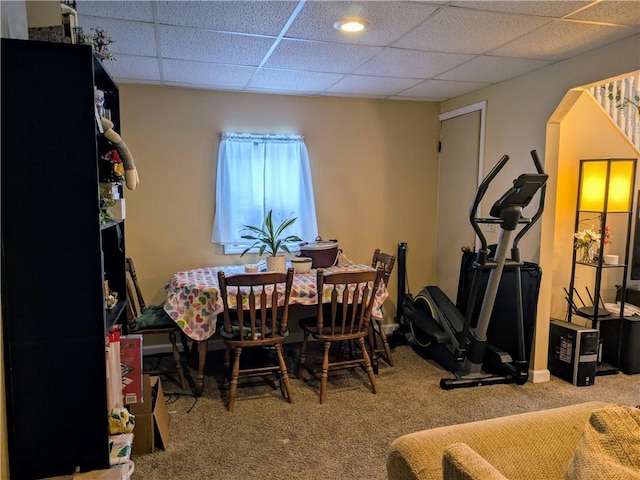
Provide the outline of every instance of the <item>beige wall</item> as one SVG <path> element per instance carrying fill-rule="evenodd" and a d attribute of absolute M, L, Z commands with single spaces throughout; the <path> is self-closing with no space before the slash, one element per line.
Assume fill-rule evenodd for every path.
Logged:
<path fill-rule="evenodd" d="M 29 0 L 25 2 L 26 8 L 28 27 L 46 27 L 60 24 L 61 18 L 61 11 L 60 2 L 56 0 L 45 0 L 39 1 Z"/>
<path fill-rule="evenodd" d="M 442 113 L 484 100 L 487 100 L 487 120 L 484 159 L 486 172 L 505 153 L 512 157 L 513 175 L 504 175 L 505 183 L 496 182 L 494 190 L 487 193 L 487 198 L 491 198 L 509 186 L 511 178 L 515 178 L 521 170 L 530 168 L 529 150 L 536 149 L 545 163 L 545 157 L 551 157 L 553 162 L 557 162 L 557 151 L 550 155 L 547 149 L 546 125 L 549 119 L 569 89 L 640 69 L 640 34 L 565 62 L 560 62 L 527 75 L 453 99 L 442 104 Z M 550 316 L 554 250 L 553 226 L 547 227 L 541 238 L 539 225 L 530 232 L 521 245 L 524 260 L 539 261 L 543 271 L 532 365 L 535 380 L 539 371 L 540 379 L 544 379 L 547 365 L 548 333 L 548 324 Z M 555 189 L 549 188 L 547 194 L 547 206 L 555 205 Z M 556 164 L 545 165 L 555 186 Z M 548 206 L 542 219 L 542 228 L 549 224 L 546 217 L 555 218 Z"/>
<path fill-rule="evenodd" d="M 435 251 L 434 236 L 439 127 L 437 104 L 356 99 L 298 97 L 222 92 L 151 86 L 123 85 L 121 89 L 121 113 L 122 135 L 133 153 L 142 183 L 135 191 L 125 191 L 127 202 L 126 242 L 127 254 L 134 258 L 143 291 L 150 302 L 161 303 L 165 297 L 162 289 L 173 272 L 202 266 L 248 263 L 250 258 L 223 254 L 220 247 L 210 242 L 214 208 L 217 150 L 221 130 L 263 133 L 291 132 L 303 134 L 309 151 L 314 184 L 319 231 L 323 239 L 335 238 L 348 257 L 356 262 L 369 263 L 375 247 L 395 253 L 399 242 L 408 242 L 409 284 L 416 288 L 434 280 Z M 390 282 L 391 296 L 387 305 L 387 321 L 394 321 L 397 282 L 394 274 Z"/>

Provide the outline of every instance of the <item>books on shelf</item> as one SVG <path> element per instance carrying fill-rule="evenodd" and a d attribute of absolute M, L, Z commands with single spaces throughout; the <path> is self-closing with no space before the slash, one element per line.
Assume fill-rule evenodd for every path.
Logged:
<path fill-rule="evenodd" d="M 120 337 L 120 361 L 122 389 L 122 403 L 128 405 L 144 401 L 143 394 L 143 378 L 142 335 L 127 335 Z"/>

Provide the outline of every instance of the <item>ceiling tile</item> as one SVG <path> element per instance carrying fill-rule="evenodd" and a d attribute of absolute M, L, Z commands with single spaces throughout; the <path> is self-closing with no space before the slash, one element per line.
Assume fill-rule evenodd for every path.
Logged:
<path fill-rule="evenodd" d="M 525 74 L 551 64 L 554 62 L 540 60 L 485 56 L 480 56 L 435 78 L 439 80 L 453 80 L 496 83 Z"/>
<path fill-rule="evenodd" d="M 548 0 L 546 1 L 537 0 L 533 1 L 529 0 L 521 1 L 503 1 L 505 0 L 493 1 L 472 0 L 470 1 L 452 1 L 448 5 L 475 9 L 518 14 L 525 15 L 533 15 L 556 18 L 560 18 L 593 2 L 593 1 Z"/>
<path fill-rule="evenodd" d="M 321 71 L 337 73 L 350 73 L 376 54 L 382 51 L 381 47 L 341 44 L 283 39 L 272 54 L 265 64 L 266 67 L 280 68 L 296 70 L 302 70 Z"/>
<path fill-rule="evenodd" d="M 113 77 L 118 78 L 125 82 L 133 80 L 141 82 L 145 81 L 160 82 L 160 77 L 159 66 L 157 58 L 153 57 L 144 57 L 119 54 L 115 61 L 104 61 L 105 66 Z"/>
<path fill-rule="evenodd" d="M 380 95 L 359 93 L 357 94 L 348 93 L 332 92 L 319 92 L 318 96 L 330 97 L 349 98 L 353 98 L 376 99 L 386 99 L 389 95 Z"/>
<path fill-rule="evenodd" d="M 413 49 L 455 53 L 481 54 L 506 43 L 551 21 L 541 17 L 529 17 L 451 7 L 447 7 L 439 10 L 423 24 L 396 43 L 394 46 Z"/>
<path fill-rule="evenodd" d="M 439 103 L 447 99 L 444 97 L 426 97 L 418 96 L 414 97 L 410 96 L 391 96 L 385 98 L 386 100 L 403 101 L 407 101 L 430 102 L 434 102 Z"/>
<path fill-rule="evenodd" d="M 525 58 L 534 58 L 544 60 L 563 60 L 624 38 L 633 34 L 638 29 L 634 27 L 618 27 L 579 23 L 565 20 L 557 20 L 508 44 L 489 52 L 492 55 Z"/>
<path fill-rule="evenodd" d="M 159 35 L 160 41 L 160 50 L 162 57 L 175 59 L 190 60 L 258 66 L 274 42 L 274 38 L 248 35 L 222 33 L 191 28 L 167 26 L 161 26 Z"/>
<path fill-rule="evenodd" d="M 81 23 L 84 34 L 91 34 L 91 28 L 101 27 L 115 41 L 108 46 L 109 51 L 117 57 L 121 54 L 147 56 L 157 56 L 154 28 L 153 24 L 110 19 L 97 17 L 85 17 Z"/>
<path fill-rule="evenodd" d="M 489 85 L 489 83 L 466 82 L 457 81 L 427 80 L 399 94 L 398 97 L 430 97 L 443 99 L 455 97 L 464 94 L 477 90 L 485 86 Z"/>
<path fill-rule="evenodd" d="M 76 9 L 78 13 L 79 21 L 79 25 L 84 26 L 84 16 L 95 16 L 134 21 L 153 22 L 152 1 L 85 1 L 79 0 Z"/>
<path fill-rule="evenodd" d="M 286 37 L 321 41 L 385 46 L 397 38 L 403 35 L 423 21 L 440 6 L 431 4 L 412 2 L 369 1 L 352 2 L 334 1 L 313 1 L 307 2 L 286 33 Z M 352 17 L 362 18 L 370 24 L 365 31 L 359 34 L 348 34 L 337 31 L 334 27 L 334 23 Z"/>
<path fill-rule="evenodd" d="M 312 90 L 307 91 L 305 90 L 291 90 L 287 89 L 267 88 L 247 87 L 244 91 L 249 93 L 264 94 L 272 94 L 294 96 L 313 96 L 315 97 L 323 95 L 320 92 Z"/>
<path fill-rule="evenodd" d="M 593 21 L 611 23 L 622 25 L 635 26 L 640 26 L 640 4 L 637 0 L 629 1 L 609 1 L 597 3 L 590 8 L 579 12 L 569 17 L 572 19 Z"/>
<path fill-rule="evenodd" d="M 159 22 L 166 25 L 175 25 L 230 32 L 237 32 L 278 36 L 295 9 L 296 2 L 286 1 L 159 1 L 158 6 L 158 14 Z"/>
<path fill-rule="evenodd" d="M 424 79 L 431 78 L 439 74 L 464 63 L 473 58 L 473 55 L 434 53 L 394 48 L 384 49 L 384 51 L 354 71 L 357 74 L 420 78 Z"/>
<path fill-rule="evenodd" d="M 169 82 L 184 83 L 190 83 L 201 86 L 209 86 L 213 88 L 226 88 L 235 87 L 241 90 L 247 83 L 256 69 L 252 67 L 221 65 L 209 63 L 174 60 L 163 60 L 162 62 L 164 79 Z"/>
<path fill-rule="evenodd" d="M 640 33 L 640 0 L 592 0 L 421 0 L 409 1 L 387 0 L 343 0 L 149 1 L 94 1 L 78 0 L 79 24 L 88 31 L 92 27 L 102 27 L 115 41 L 109 48 L 118 60 L 106 64 L 117 82 L 174 85 L 199 88 L 307 95 L 385 98 L 439 102 L 487 85 L 507 80 Z M 346 36 L 335 30 L 332 24 L 348 15 L 357 15 L 369 22 L 369 29 L 359 36 Z M 393 89 L 408 86 L 407 90 L 397 93 Z"/>
<path fill-rule="evenodd" d="M 254 76 L 249 84 L 250 88 L 268 89 L 272 88 L 278 90 L 316 92 L 324 90 L 340 79 L 344 75 L 333 73 L 307 72 L 262 68 Z"/>
<path fill-rule="evenodd" d="M 393 95 L 417 84 L 421 80 L 401 78 L 390 78 L 392 77 L 381 78 L 369 76 L 353 75 L 348 75 L 326 91 L 332 93 L 355 94 L 378 95 L 386 96 Z"/>

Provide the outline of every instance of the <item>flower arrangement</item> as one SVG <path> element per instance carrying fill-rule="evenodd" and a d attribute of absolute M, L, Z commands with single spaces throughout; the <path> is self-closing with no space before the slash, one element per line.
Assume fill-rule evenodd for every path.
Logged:
<path fill-rule="evenodd" d="M 95 33 L 85 34 L 81 26 L 75 29 L 76 40 L 78 43 L 92 45 L 94 50 L 98 55 L 107 60 L 115 61 L 115 56 L 109 52 L 108 46 L 116 41 L 106 33 L 104 29 L 98 27 L 89 29 Z"/>
<path fill-rule="evenodd" d="M 580 231 L 574 234 L 575 239 L 574 246 L 575 250 L 579 250 L 582 249 L 582 256 L 580 261 L 584 263 L 591 263 L 592 259 L 593 246 L 599 246 L 601 235 L 595 231 L 593 225 L 591 228 Z"/>
<path fill-rule="evenodd" d="M 608 226 L 605 226 L 604 231 L 604 235 L 602 236 L 602 240 L 604 245 L 607 245 L 611 243 L 611 237 L 610 230 Z"/>

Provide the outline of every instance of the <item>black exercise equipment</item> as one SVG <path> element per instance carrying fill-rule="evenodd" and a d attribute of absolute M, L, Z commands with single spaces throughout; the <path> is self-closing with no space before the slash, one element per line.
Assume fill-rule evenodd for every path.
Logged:
<path fill-rule="evenodd" d="M 524 384 L 528 378 L 529 354 L 526 343 L 531 341 L 540 281 L 540 271 L 537 265 L 521 261 L 518 243 L 541 216 L 543 211 L 547 177 L 534 149 L 531 154 L 537 173 L 524 173 L 515 180 L 512 187 L 494 203 L 490 211 L 490 218 L 478 218 L 477 210 L 490 184 L 510 159 L 505 154 L 479 186 L 469 214 L 469 220 L 480 242 L 480 249 L 475 253 L 468 251 L 463 254 L 457 300 L 455 305 L 438 286 L 425 286 L 415 298 L 404 293 L 404 256 L 398 251 L 398 273 L 402 280 L 398 294 L 398 319 L 401 329 L 409 327 L 408 340 L 424 350 L 427 355 L 455 374 L 455 378 L 443 378 L 440 383 L 441 388 L 448 389 L 503 383 Z M 497 224 L 501 229 L 498 244 L 489 247 L 480 224 Z M 531 219 L 523 217 L 522 211 L 540 191 L 538 210 Z M 526 283 L 527 329 L 523 310 L 523 270 L 532 272 Z M 497 325 L 494 307 L 497 296 L 500 300 L 497 310 L 515 310 L 515 315 L 501 315 Z M 488 343 L 488 334 L 492 334 L 492 342 Z M 469 269 L 473 280 L 468 283 Z M 400 244 L 403 248 L 406 254 L 406 244 Z M 490 329 L 492 321 L 497 328 Z M 523 225 L 522 229 L 516 235 L 516 230 Z M 484 292 L 480 303 L 480 292 Z"/>

